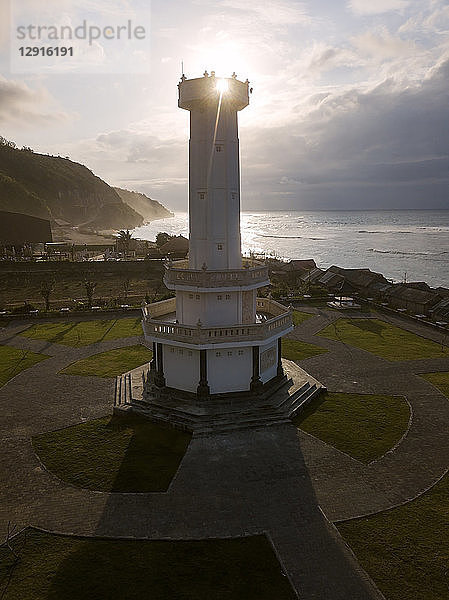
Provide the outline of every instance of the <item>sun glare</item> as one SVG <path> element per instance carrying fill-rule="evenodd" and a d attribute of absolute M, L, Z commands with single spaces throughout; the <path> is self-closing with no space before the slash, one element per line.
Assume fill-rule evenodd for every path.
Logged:
<path fill-rule="evenodd" d="M 222 94 L 227 92 L 228 90 L 228 81 L 225 79 L 218 79 L 216 84 L 216 88 L 219 93 Z"/>

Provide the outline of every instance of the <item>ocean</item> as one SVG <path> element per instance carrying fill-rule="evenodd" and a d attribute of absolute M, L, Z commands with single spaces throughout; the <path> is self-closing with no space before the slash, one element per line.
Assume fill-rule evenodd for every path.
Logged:
<path fill-rule="evenodd" d="M 433 287 L 442 286 L 449 287 L 449 210 L 397 210 L 393 211 L 301 211 L 241 212 L 242 250 L 245 254 L 251 250 L 277 256 L 286 259 L 314 259 L 319 267 L 324 269 L 332 265 L 348 268 L 367 268 L 381 273 L 395 282 L 425 281 Z M 176 213 L 173 218 L 155 221 L 134 230 L 134 236 L 144 239 L 154 240 L 157 233 L 161 231 L 188 237 L 188 213 Z"/>

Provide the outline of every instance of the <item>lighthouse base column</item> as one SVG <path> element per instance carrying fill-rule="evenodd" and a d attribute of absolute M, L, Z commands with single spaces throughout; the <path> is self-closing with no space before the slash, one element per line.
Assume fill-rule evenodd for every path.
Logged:
<path fill-rule="evenodd" d="M 207 380 L 207 351 L 203 349 L 204 350 L 200 350 L 200 377 L 199 384 L 197 390 L 197 395 L 198 399 L 204 400 L 210 398 L 210 389 Z"/>
<path fill-rule="evenodd" d="M 282 364 L 282 338 L 279 338 L 277 344 L 277 352 L 278 356 L 277 367 L 277 377 L 282 378 L 280 377 L 284 377 L 284 370 Z"/>
<path fill-rule="evenodd" d="M 263 384 L 260 378 L 260 351 L 259 346 L 253 346 L 253 353 L 252 357 L 253 361 L 253 373 L 250 385 L 250 390 L 255 394 L 260 393 L 263 389 Z"/>
<path fill-rule="evenodd" d="M 166 384 L 163 369 L 163 345 L 160 343 L 155 344 L 156 348 L 156 371 L 154 377 L 154 382 L 157 387 L 161 388 L 165 387 Z"/>

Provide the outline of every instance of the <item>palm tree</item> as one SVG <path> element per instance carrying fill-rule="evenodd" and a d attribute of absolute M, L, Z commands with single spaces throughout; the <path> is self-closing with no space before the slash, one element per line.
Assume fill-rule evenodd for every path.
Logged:
<path fill-rule="evenodd" d="M 129 251 L 130 243 L 132 239 L 132 233 L 127 229 L 125 230 L 120 230 L 118 234 L 118 241 L 122 246 L 123 244 L 125 257 L 126 258 Z"/>
<path fill-rule="evenodd" d="M 156 236 L 156 243 L 159 248 L 161 247 L 173 237 L 173 236 L 165 232 L 159 232 Z"/>

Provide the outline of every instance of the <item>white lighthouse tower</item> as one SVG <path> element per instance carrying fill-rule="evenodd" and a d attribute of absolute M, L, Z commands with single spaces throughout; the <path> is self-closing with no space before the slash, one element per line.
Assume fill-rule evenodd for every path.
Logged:
<path fill-rule="evenodd" d="M 242 259 L 240 233 L 240 185 L 238 123 L 237 113 L 249 104 L 248 82 L 239 81 L 234 74 L 231 78 L 219 79 L 205 72 L 202 78 L 188 79 L 183 75 L 179 84 L 179 106 L 190 112 L 189 170 L 189 215 L 190 247 L 188 260 L 172 262 L 166 266 L 165 285 L 176 293 L 176 298 L 143 306 L 144 332 L 147 343 L 152 344 L 153 356 L 143 396 L 147 403 L 156 403 L 159 408 L 173 404 L 174 400 L 198 407 L 211 401 L 232 398 L 232 403 L 268 396 L 286 382 L 281 359 L 281 337 L 293 329 L 291 310 L 268 298 L 257 298 L 257 290 L 269 284 L 267 266 L 252 260 Z"/>

